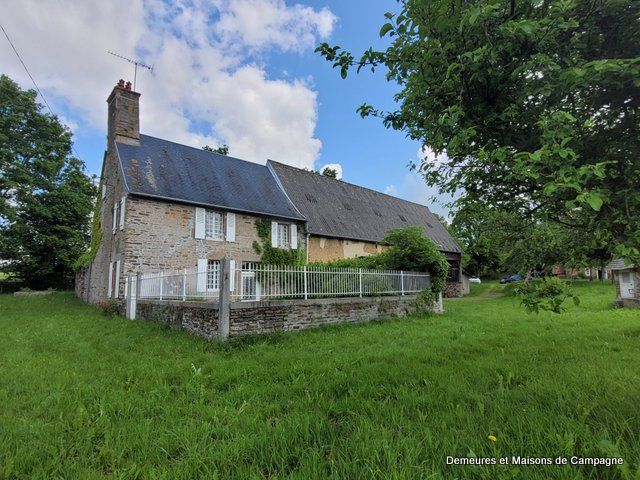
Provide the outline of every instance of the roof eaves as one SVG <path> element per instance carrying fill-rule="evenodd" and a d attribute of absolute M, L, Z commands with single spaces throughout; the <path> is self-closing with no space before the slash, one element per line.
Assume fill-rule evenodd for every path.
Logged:
<path fill-rule="evenodd" d="M 301 218 L 277 214 L 270 212 L 263 212 L 243 209 L 233 208 L 226 206 L 199 202 L 195 202 L 190 200 L 151 194 L 143 192 L 130 191 L 131 195 L 159 200 L 172 201 L 189 205 L 208 207 L 222 210 L 249 214 L 266 217 L 306 222 L 305 217 Z"/>
<path fill-rule="evenodd" d="M 308 231 L 309 234 L 313 236 L 331 238 L 348 240 L 353 241 L 358 241 L 371 243 L 382 244 L 380 240 L 375 240 L 368 238 L 360 238 L 341 235 L 331 234 L 326 233 L 322 232 L 312 231 Z M 463 253 L 463 249 L 457 250 L 452 250 L 440 245 L 436 244 L 436 246 L 440 252 L 453 253 Z M 435 240 L 432 240 L 434 243 L 435 245 Z"/>

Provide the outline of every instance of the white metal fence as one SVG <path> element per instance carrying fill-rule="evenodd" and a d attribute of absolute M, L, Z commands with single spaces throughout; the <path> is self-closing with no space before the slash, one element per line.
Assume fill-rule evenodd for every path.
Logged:
<path fill-rule="evenodd" d="M 272 299 L 352 297 L 413 294 L 426 289 L 430 283 L 429 273 L 383 270 L 372 270 L 352 268 L 336 268 L 316 266 L 277 266 L 248 262 L 237 265 L 231 264 L 229 284 L 231 301 L 254 301 L 264 299 Z M 191 269 L 146 273 L 141 275 L 137 298 L 144 298 L 166 300 L 201 300 L 218 301 L 220 293 L 219 289 L 223 283 L 220 278 L 220 263 L 210 262 L 205 272 Z"/>

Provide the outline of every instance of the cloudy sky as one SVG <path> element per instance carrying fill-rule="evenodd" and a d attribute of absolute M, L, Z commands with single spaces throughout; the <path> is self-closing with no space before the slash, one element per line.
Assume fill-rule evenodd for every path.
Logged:
<path fill-rule="evenodd" d="M 418 176 L 409 172 L 407 165 L 421 154 L 420 145 L 406 139 L 402 133 L 387 130 L 375 119 L 361 119 L 355 110 L 364 101 L 382 107 L 393 108 L 392 96 L 398 88 L 379 75 L 363 74 L 343 80 L 313 49 L 323 40 L 358 52 L 370 46 L 381 48 L 385 45 L 377 36 L 385 12 L 398 8 L 394 0 L 201 0 L 166 2 L 159 0 L 4 0 L 1 22 L 56 114 L 74 131 L 75 149 L 83 159 L 90 173 L 99 173 L 105 145 L 107 96 L 118 79 L 133 80 L 133 65 L 106 53 L 110 50 L 128 57 L 135 57 L 155 67 L 152 73 L 138 68 L 137 90 L 141 92 L 141 132 L 197 147 L 229 144 L 233 156 L 260 163 L 273 159 L 299 167 L 321 169 L 327 164 L 341 171 L 344 180 L 428 205 L 436 212 L 446 213 L 441 204 L 429 201 L 433 193 Z M 5 38 L 0 36 L 0 69 L 25 88 L 33 86 Z"/>

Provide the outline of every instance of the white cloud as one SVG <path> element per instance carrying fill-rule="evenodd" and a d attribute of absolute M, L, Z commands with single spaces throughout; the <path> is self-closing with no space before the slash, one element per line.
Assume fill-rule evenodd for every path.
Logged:
<path fill-rule="evenodd" d="M 337 20 L 336 16 L 327 8 L 317 11 L 310 7 L 298 4 L 288 7 L 283 0 L 266 1 L 262 0 L 219 0 L 217 3 L 221 11 L 218 27 L 229 45 L 238 41 L 252 48 L 263 48 L 275 45 L 283 51 L 300 51 L 306 48 L 314 47 L 318 38 L 325 38 L 330 35 Z"/>
<path fill-rule="evenodd" d="M 254 57 L 262 49 L 272 48 L 296 52 L 314 45 L 317 40 L 330 35 L 337 18 L 327 9 L 316 10 L 304 5 L 286 5 L 283 0 L 195 0 L 167 4 L 159 0 L 72 1 L 47 2 L 14 0 L 3 9 L 3 23 L 55 111 L 66 110 L 67 124 L 84 133 L 106 131 L 106 98 L 119 78 L 133 80 L 133 65 L 107 54 L 110 50 L 132 57 L 138 56 L 155 67 L 153 73 L 139 68 L 137 90 L 141 92 L 141 129 L 144 133 L 195 146 L 229 144 L 232 155 L 261 163 L 270 158 L 297 166 L 312 168 L 322 144 L 315 136 L 317 116 L 317 96 L 306 79 L 272 79 Z M 0 68 L 25 87 L 30 87 L 29 81 L 11 50 L 0 47 Z"/>
<path fill-rule="evenodd" d="M 343 177 L 343 168 L 341 164 L 337 163 L 330 163 L 322 166 L 318 171 L 322 173 L 326 168 L 332 169 L 330 170 L 335 170 L 337 175 L 336 176 L 337 179 L 342 179 Z"/>

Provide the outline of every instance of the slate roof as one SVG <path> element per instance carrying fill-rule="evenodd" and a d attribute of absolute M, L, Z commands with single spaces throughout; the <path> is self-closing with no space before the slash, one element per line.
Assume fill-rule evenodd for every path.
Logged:
<path fill-rule="evenodd" d="M 210 152 L 145 135 L 140 135 L 140 146 L 116 142 L 116 149 L 124 176 L 127 189 L 131 193 L 137 195 L 174 200 L 205 206 L 219 207 L 236 211 L 261 214 L 282 218 L 300 220 L 304 219 L 290 202 L 267 167 L 262 165 Z"/>
<path fill-rule="evenodd" d="M 621 259 L 615 259 L 610 262 L 606 267 L 607 269 L 616 270 L 622 270 L 626 269 L 635 268 L 633 264 L 629 263 L 624 259 L 620 258 Z"/>
<path fill-rule="evenodd" d="M 316 235 L 374 242 L 379 242 L 389 229 L 418 225 L 423 227 L 427 236 L 433 240 L 441 251 L 450 252 L 462 252 L 461 248 L 427 207 L 369 189 L 269 160 L 268 164 L 274 171 L 290 199 L 306 219 L 308 232 Z"/>

